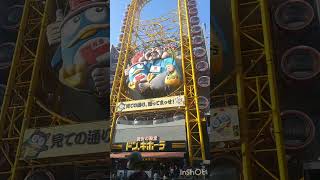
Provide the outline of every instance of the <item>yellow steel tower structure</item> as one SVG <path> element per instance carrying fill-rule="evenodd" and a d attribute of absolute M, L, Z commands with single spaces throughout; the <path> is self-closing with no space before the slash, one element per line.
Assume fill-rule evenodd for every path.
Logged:
<path fill-rule="evenodd" d="M 55 7 L 55 0 L 25 0 L 24 9 L 18 35 L 12 63 L 0 116 L 0 133 L 0 145 L 2 153 L 5 157 L 7 162 L 5 166 L 0 167 L 0 179 L 20 180 L 24 174 L 31 169 L 50 166 L 69 165 L 73 165 L 77 161 L 69 158 L 58 161 L 56 158 L 54 161 L 46 159 L 42 160 L 32 160 L 28 161 L 20 159 L 25 130 L 29 128 L 36 128 L 61 125 L 66 124 L 73 124 L 76 122 L 58 114 L 48 107 L 37 95 L 37 93 L 48 90 L 41 87 L 42 83 L 49 80 L 43 76 L 43 72 L 46 72 L 45 59 L 46 61 L 46 52 L 49 47 L 46 38 L 46 29 L 48 24 L 49 14 L 54 14 L 52 7 Z M 10 151 L 5 151 L 4 144 L 9 145 Z M 97 160 L 91 160 L 85 159 L 85 163 L 95 162 Z M 53 98 L 57 99 L 58 93 L 57 91 Z M 78 161 L 80 164 L 83 160 Z"/>
<path fill-rule="evenodd" d="M 1 139 L 0 143 L 7 143 L 14 147 L 14 157 L 9 157 L 12 155 L 4 153 L 10 165 L 8 172 L 1 172 L 9 174 L 9 179 L 13 180 L 18 179 L 17 175 L 20 164 L 20 160 L 19 160 L 21 148 L 23 141 L 23 136 L 26 129 L 30 124 L 31 119 L 35 120 L 38 117 L 34 117 L 35 105 L 35 93 L 39 78 L 39 73 L 42 59 L 44 55 L 43 47 L 45 47 L 45 31 L 44 27 L 46 26 L 48 15 L 47 13 L 49 5 L 49 1 L 26 0 L 23 14 L 18 36 L 15 50 L 9 77 L 3 105 L 1 110 L 0 123 L 0 132 L 6 132 L 0 135 Z"/>
<path fill-rule="evenodd" d="M 231 0 L 232 10 L 233 32 L 235 59 L 235 69 L 228 78 L 220 82 L 214 89 L 212 93 L 213 101 L 225 101 L 225 105 L 229 105 L 232 98 L 236 100 L 239 111 L 241 135 L 240 143 L 234 142 L 226 142 L 225 148 L 213 148 L 214 155 L 220 153 L 222 154 L 229 153 L 237 154 L 242 162 L 242 176 L 244 180 L 267 179 L 284 180 L 288 179 L 280 115 L 273 56 L 269 20 L 269 12 L 267 0 L 258 0 L 254 1 L 246 0 Z"/>
<path fill-rule="evenodd" d="M 24 10 L 17 40 L 13 59 L 3 105 L 1 110 L 0 123 L 0 132 L 6 132 L 0 135 L 1 139 L 0 144 L 7 143 L 12 147 L 14 147 L 14 158 L 9 154 L 4 153 L 10 165 L 8 172 L 1 172 L 3 173 L 7 173 L 9 179 L 14 180 L 18 179 L 18 169 L 21 165 L 19 158 L 25 130 L 29 127 L 31 119 L 36 120 L 37 118 L 41 119 L 41 117 L 35 117 L 36 106 L 35 93 L 39 78 L 39 73 L 42 60 L 44 56 L 44 48 L 46 43 L 45 31 L 48 15 L 49 0 L 45 1 L 27 0 L 25 2 Z"/>
<path fill-rule="evenodd" d="M 192 39 L 190 21 L 188 11 L 188 0 L 178 0 L 178 5 L 177 10 L 179 19 L 178 21 L 179 41 L 172 39 L 163 38 L 168 42 L 172 42 L 177 41 L 181 50 L 181 54 L 184 85 L 177 90 L 176 95 L 184 95 L 185 99 L 185 107 L 184 112 L 186 120 L 188 145 L 189 160 L 192 163 L 197 160 L 206 160 L 203 136 L 202 125 L 205 120 L 200 114 L 198 102 L 198 94 L 197 90 L 194 59 L 192 43 Z M 114 80 L 111 95 L 111 113 L 112 119 L 111 138 L 109 139 L 113 140 L 114 132 L 117 118 L 122 114 L 116 111 L 116 105 L 120 102 L 131 100 L 126 96 L 124 84 L 125 80 L 125 70 L 130 56 L 137 47 L 136 39 L 142 39 L 137 37 L 138 26 L 145 25 L 144 23 L 140 23 L 140 13 L 143 7 L 150 1 L 148 0 L 132 0 L 128 8 L 122 32 L 121 41 L 121 46 Z M 147 32 L 149 40 L 155 40 L 154 37 L 161 41 L 161 37 L 166 36 L 165 32 L 160 32 L 154 36 Z M 136 114 L 141 113 L 158 113 L 168 111 L 172 111 L 172 109 L 163 109 L 155 111 L 135 112 Z M 159 23 L 152 23 L 146 28 L 150 28 L 155 25 L 160 27 Z M 159 18 L 162 22 L 165 18 Z M 146 39 L 142 43 L 148 42 Z"/>

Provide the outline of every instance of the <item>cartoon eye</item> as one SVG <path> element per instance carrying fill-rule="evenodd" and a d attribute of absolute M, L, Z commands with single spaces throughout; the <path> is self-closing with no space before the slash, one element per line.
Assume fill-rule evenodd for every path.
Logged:
<path fill-rule="evenodd" d="M 129 74 L 133 74 L 134 72 L 134 68 L 132 68 L 129 70 Z"/>
<path fill-rule="evenodd" d="M 149 58 L 151 56 L 151 52 L 147 52 L 146 54 L 146 58 Z"/>
<path fill-rule="evenodd" d="M 80 26 L 80 16 L 78 16 L 80 15 L 76 16 L 69 20 L 65 23 L 62 29 L 62 33 L 63 37 L 68 37 L 72 35 L 74 35 L 75 31 L 76 33 L 77 31 Z"/>
<path fill-rule="evenodd" d="M 220 125 L 221 124 L 219 120 L 214 120 L 216 121 L 213 121 L 212 127 L 214 128 L 218 128 Z"/>
<path fill-rule="evenodd" d="M 89 9 L 85 11 L 85 17 L 92 22 L 96 22 L 95 23 L 99 22 L 103 22 L 107 20 L 107 13 L 106 8 L 102 7 L 92 7 L 94 8 L 89 8 Z"/>
<path fill-rule="evenodd" d="M 76 23 L 81 19 L 79 18 L 81 17 L 77 16 L 72 19 L 74 23 Z"/>
<path fill-rule="evenodd" d="M 97 7 L 96 10 L 96 12 L 102 12 L 103 10 L 103 8 L 101 7 Z"/>
<path fill-rule="evenodd" d="M 42 137 L 41 136 L 38 140 L 38 143 L 36 144 L 40 145 L 44 145 L 45 141 L 46 140 Z"/>
<path fill-rule="evenodd" d="M 143 65 L 141 64 L 137 64 L 137 66 L 135 67 L 139 68 L 143 68 Z"/>
<path fill-rule="evenodd" d="M 39 135 L 34 135 L 31 140 L 32 140 L 33 143 L 36 143 L 39 139 Z"/>

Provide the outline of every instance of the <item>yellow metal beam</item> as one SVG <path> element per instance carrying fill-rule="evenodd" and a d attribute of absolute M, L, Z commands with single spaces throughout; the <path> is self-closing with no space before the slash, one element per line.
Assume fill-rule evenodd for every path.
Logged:
<path fill-rule="evenodd" d="M 272 115 L 273 125 L 277 151 L 278 163 L 280 176 L 280 180 L 288 180 L 287 164 L 285 156 L 285 152 L 284 145 L 282 130 L 282 122 L 280 118 L 280 113 L 278 95 L 277 93 L 278 91 L 276 84 L 276 74 L 274 69 L 274 65 L 272 47 L 272 40 L 270 29 L 270 21 L 268 4 L 267 0 L 260 0 L 261 14 L 262 19 L 263 35 L 265 48 L 266 64 L 267 66 L 270 95 L 272 107 Z"/>
<path fill-rule="evenodd" d="M 237 86 L 237 92 L 241 131 L 241 146 L 243 178 L 247 180 L 255 179 L 255 174 L 263 174 L 263 177 L 282 180 L 288 180 L 283 139 L 282 140 L 281 124 L 277 91 L 272 52 L 269 18 L 269 11 L 266 0 L 251 1 L 249 0 L 245 1 L 233 0 L 232 5 L 233 35 L 234 39 L 236 76 Z M 264 143 L 265 139 L 260 136 L 268 131 L 270 121 L 275 129 L 275 145 L 269 146 Z M 278 162 L 278 168 L 272 167 L 274 166 L 264 159 L 270 157 Z M 254 173 L 252 169 L 254 167 L 256 168 Z M 266 67 L 265 69 L 260 67 Z"/>
<path fill-rule="evenodd" d="M 47 46 L 45 45 L 46 41 L 46 26 L 48 19 L 48 13 L 49 3 L 47 3 L 51 0 L 47 0 L 46 2 L 45 0 L 45 5 L 44 9 L 36 9 L 38 8 L 42 8 L 42 6 L 38 6 L 37 2 L 28 2 L 31 4 L 26 5 L 25 8 L 30 8 L 36 12 L 29 11 L 34 15 L 38 14 L 40 19 L 41 19 L 40 30 L 37 45 L 36 51 L 33 53 L 35 57 L 34 56 L 33 68 L 31 76 L 27 99 L 26 98 L 24 113 L 20 132 L 20 136 L 13 166 L 11 169 L 11 180 L 15 180 L 17 175 L 17 170 L 18 164 L 20 160 L 20 155 L 22 148 L 24 133 L 25 131 L 28 127 L 31 114 L 35 98 L 35 92 L 38 86 L 38 82 L 40 73 L 40 68 L 44 53 L 45 53 L 43 48 Z M 43 12 L 44 13 L 39 13 L 39 12 Z"/>
<path fill-rule="evenodd" d="M 202 121 L 205 121 L 203 116 L 201 118 L 199 107 L 198 97 L 198 93 L 196 79 L 195 66 L 192 41 L 191 30 L 188 7 L 188 0 L 178 0 L 178 8 L 180 28 L 180 40 L 182 60 L 182 64 L 184 84 L 185 108 L 187 132 L 188 147 L 189 159 L 191 165 L 197 160 L 205 160 L 206 156 L 204 140 L 203 134 Z M 192 107 L 192 104 L 195 104 L 195 107 Z"/>
<path fill-rule="evenodd" d="M 247 114 L 246 101 L 244 87 L 244 82 L 243 67 L 241 53 L 240 33 L 239 10 L 239 4 L 238 0 L 232 0 L 231 3 L 233 27 L 234 50 L 235 54 L 235 64 L 236 76 L 237 94 L 239 113 L 240 122 L 241 140 L 242 167 L 243 180 L 251 180 L 252 178 L 251 167 L 250 150 L 248 132 L 248 119 Z"/>
<path fill-rule="evenodd" d="M 233 33 L 235 60 L 235 79 L 237 95 L 237 104 L 239 108 L 241 135 L 240 144 L 225 142 L 226 146 L 220 149 L 216 148 L 211 151 L 214 153 L 227 153 L 241 151 L 242 169 L 242 179 L 246 180 L 257 179 L 267 179 L 286 180 L 288 179 L 281 123 L 280 116 L 276 82 L 276 77 L 274 67 L 269 17 L 269 11 L 267 0 L 257 0 L 253 1 L 247 0 L 232 0 L 231 3 L 233 27 Z M 221 82 L 218 86 L 214 88 L 212 96 L 214 103 L 224 98 L 227 104 L 228 98 L 233 95 L 233 82 L 234 78 L 230 76 Z M 268 136 L 271 125 L 274 129 L 275 142 L 271 144 L 272 137 Z M 277 162 L 278 166 L 273 165 Z"/>
<path fill-rule="evenodd" d="M 133 0 L 131 3 L 128 13 L 127 18 L 125 25 L 124 35 L 122 41 L 121 45 L 121 49 L 119 55 L 118 61 L 112 88 L 110 99 L 111 104 L 110 105 L 111 114 L 112 118 L 112 122 L 110 136 L 110 144 L 112 148 L 113 140 L 113 139 L 116 122 L 118 115 L 116 112 L 116 105 L 123 100 L 123 94 L 124 90 L 123 85 L 125 81 L 125 72 L 126 66 L 128 62 L 129 51 L 131 51 L 131 45 L 133 32 L 136 20 L 137 20 L 136 17 L 139 6 L 139 0 Z"/>

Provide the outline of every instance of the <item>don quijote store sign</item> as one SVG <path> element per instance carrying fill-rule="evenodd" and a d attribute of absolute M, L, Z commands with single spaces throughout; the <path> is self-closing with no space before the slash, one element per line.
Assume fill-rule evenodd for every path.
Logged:
<path fill-rule="evenodd" d="M 109 144 L 110 140 L 109 133 L 110 132 L 109 125 L 108 121 L 100 121 L 98 122 L 85 123 L 70 125 L 66 125 L 62 126 L 33 129 L 28 129 L 25 131 L 21 154 L 20 158 L 26 160 L 54 157 L 73 155 L 89 154 L 94 153 L 109 152 L 110 150 Z"/>

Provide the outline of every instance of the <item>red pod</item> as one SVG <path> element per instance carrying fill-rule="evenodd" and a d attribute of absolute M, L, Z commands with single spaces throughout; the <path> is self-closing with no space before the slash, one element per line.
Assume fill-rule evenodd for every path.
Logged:
<path fill-rule="evenodd" d="M 196 7 L 192 7 L 194 8 L 189 8 L 189 14 L 190 16 L 194 16 L 198 15 L 198 11 Z"/>
<path fill-rule="evenodd" d="M 203 88 L 209 87 L 210 85 L 210 77 L 208 76 L 202 76 L 198 78 L 198 85 Z"/>
<path fill-rule="evenodd" d="M 204 110 L 208 108 L 210 104 L 209 100 L 205 97 L 203 96 L 199 96 L 198 98 L 198 102 L 199 108 L 200 110 Z"/>
<path fill-rule="evenodd" d="M 200 22 L 200 18 L 196 16 L 194 16 L 190 18 L 190 21 L 191 25 L 198 25 Z"/>
<path fill-rule="evenodd" d="M 197 25 L 195 25 L 191 27 L 191 29 L 192 35 L 196 36 L 197 35 L 201 35 L 201 30 L 202 30 L 201 26 Z"/>
<path fill-rule="evenodd" d="M 315 15 L 314 11 L 312 7 L 307 1 L 303 0 L 289 0 L 279 5 L 279 6 L 276 10 L 275 15 L 275 19 L 277 24 L 282 28 L 288 30 L 299 30 L 303 29 L 311 23 Z"/>
<path fill-rule="evenodd" d="M 195 36 L 193 39 L 193 45 L 196 47 L 203 46 L 204 44 L 204 40 L 202 36 Z"/>
<path fill-rule="evenodd" d="M 285 52 L 282 58 L 281 64 L 281 68 L 284 74 L 288 77 L 294 80 L 306 80 L 311 79 L 317 76 L 320 72 L 320 55 L 319 51 L 311 47 L 307 46 L 297 46 L 290 49 Z"/>
<path fill-rule="evenodd" d="M 284 138 L 284 141 L 286 149 L 291 150 L 297 150 L 302 149 L 309 145 L 313 140 L 315 136 L 315 126 L 312 120 L 308 115 L 303 112 L 295 110 L 288 110 L 281 113 L 282 126 Z"/>
<path fill-rule="evenodd" d="M 208 70 L 209 68 L 209 63 L 205 61 L 202 60 L 196 63 L 196 67 L 197 71 L 202 72 L 204 72 Z"/>
<path fill-rule="evenodd" d="M 206 55 L 206 50 L 204 48 L 200 47 L 201 48 L 195 48 L 194 50 L 194 54 L 197 59 L 201 59 L 205 57 Z"/>
<path fill-rule="evenodd" d="M 191 0 L 188 2 L 188 6 L 196 6 L 197 4 L 196 0 Z"/>

